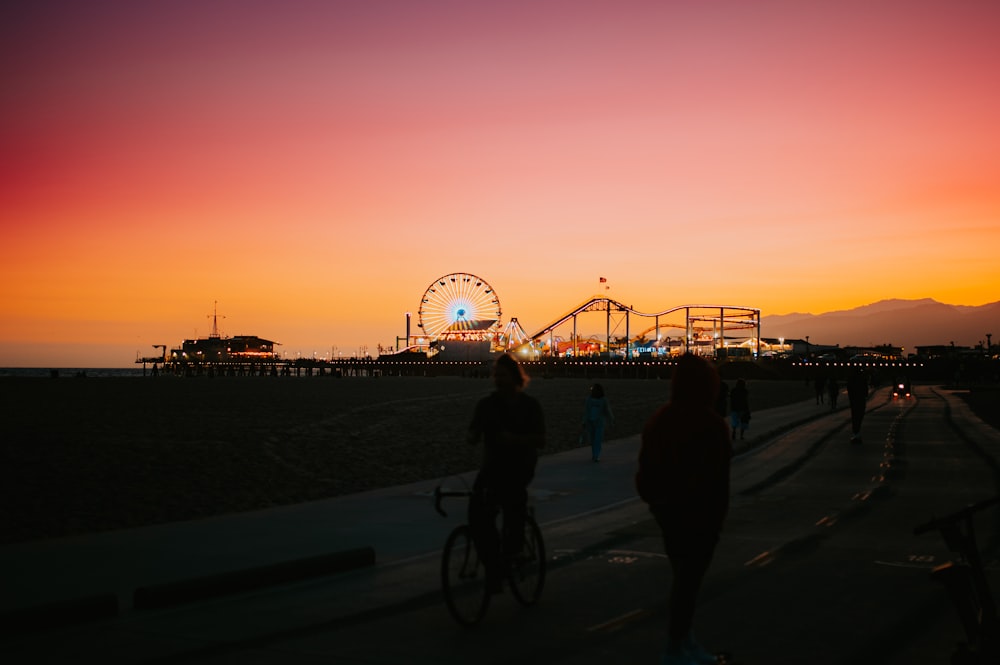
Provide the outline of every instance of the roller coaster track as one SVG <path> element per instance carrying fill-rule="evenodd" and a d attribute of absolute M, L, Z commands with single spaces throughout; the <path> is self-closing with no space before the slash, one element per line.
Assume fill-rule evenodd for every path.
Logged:
<path fill-rule="evenodd" d="M 554 337 L 554 330 L 572 321 L 572 339 L 577 339 L 577 318 L 580 314 L 603 311 L 607 313 L 606 337 L 609 347 L 612 339 L 612 319 L 615 314 L 625 322 L 625 339 L 630 343 L 644 340 L 652 332 L 654 339 L 659 338 L 659 329 L 683 329 L 685 343 L 690 345 L 697 333 L 712 331 L 713 338 L 723 341 L 726 330 L 754 329 L 750 336 L 755 341 L 756 351 L 759 355 L 760 337 L 760 310 L 756 308 L 730 305 L 698 304 L 687 304 L 652 313 L 642 312 L 608 297 L 594 296 L 529 336 L 532 342 Z M 653 321 L 652 325 L 644 328 L 634 335 L 630 333 L 630 316 Z M 682 324 L 679 317 L 683 311 Z"/>

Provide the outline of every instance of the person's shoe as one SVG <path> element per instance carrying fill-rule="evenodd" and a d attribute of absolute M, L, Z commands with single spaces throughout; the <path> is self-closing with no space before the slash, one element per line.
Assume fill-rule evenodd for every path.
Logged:
<path fill-rule="evenodd" d="M 662 655 L 660 661 L 660 665 L 698 665 L 697 661 L 684 651 L 680 649 L 676 649 L 668 648 Z"/>
<path fill-rule="evenodd" d="M 719 658 L 715 655 L 708 651 L 695 641 L 692 637 L 688 637 L 681 645 L 682 650 L 688 655 L 692 662 L 701 665 L 717 665 Z"/>

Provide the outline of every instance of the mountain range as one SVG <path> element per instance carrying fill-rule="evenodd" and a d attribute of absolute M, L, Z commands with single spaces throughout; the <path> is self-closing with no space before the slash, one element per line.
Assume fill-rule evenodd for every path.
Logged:
<path fill-rule="evenodd" d="M 767 338 L 804 339 L 808 336 L 811 344 L 868 347 L 888 344 L 904 347 L 904 354 L 915 353 L 917 346 L 948 345 L 971 347 L 987 342 L 987 333 L 993 334 L 992 344 L 1000 344 L 1000 301 L 980 306 L 948 305 L 927 298 L 915 300 L 889 299 L 849 310 L 835 311 L 817 315 L 796 313 L 761 317 L 761 336 Z"/>

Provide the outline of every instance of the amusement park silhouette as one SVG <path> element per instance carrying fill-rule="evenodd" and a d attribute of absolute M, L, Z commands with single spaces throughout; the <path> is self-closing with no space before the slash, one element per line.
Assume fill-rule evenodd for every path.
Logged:
<path fill-rule="evenodd" d="M 661 355 L 683 352 L 715 353 L 730 346 L 747 349 L 746 353 L 758 356 L 760 349 L 760 310 L 752 307 L 716 304 L 685 304 L 653 312 L 643 312 L 610 297 L 601 295 L 591 297 L 529 334 L 515 316 L 503 322 L 501 304 L 497 292 L 486 280 L 471 273 L 450 273 L 430 282 L 421 299 L 417 325 L 421 332 L 412 335 L 408 313 L 406 337 L 396 339 L 399 352 L 445 353 L 455 344 L 480 346 L 484 351 L 512 351 L 535 356 L 573 356 L 600 354 L 616 354 L 627 358 L 637 354 Z M 595 316 L 580 317 L 604 313 L 602 324 L 594 326 Z"/>

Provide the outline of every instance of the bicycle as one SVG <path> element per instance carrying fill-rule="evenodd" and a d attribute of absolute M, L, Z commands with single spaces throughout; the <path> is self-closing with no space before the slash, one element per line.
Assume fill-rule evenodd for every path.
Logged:
<path fill-rule="evenodd" d="M 445 543 L 441 563 L 441 576 L 442 588 L 448 610 L 457 622 L 466 627 L 476 626 L 485 615 L 493 594 L 487 585 L 486 572 L 473 538 L 471 527 L 467 524 L 461 524 L 451 531 Z M 525 521 L 525 530 L 523 547 L 519 553 L 500 553 L 506 565 L 506 580 L 515 599 L 523 606 L 532 606 L 538 602 L 545 582 L 546 568 L 545 548 L 541 532 L 534 518 L 533 508 L 529 506 Z M 441 506 L 442 499 L 448 497 L 464 497 L 472 499 L 473 490 L 444 490 L 440 486 L 435 489 L 435 510 L 443 516 L 448 516 Z"/>
<path fill-rule="evenodd" d="M 1000 660 L 1000 620 L 997 613 L 997 607 L 989 587 L 982 560 L 976 541 L 973 518 L 975 514 L 1000 502 L 1000 495 L 968 506 L 947 516 L 924 523 L 914 528 L 914 535 L 919 535 L 931 530 L 939 530 L 948 548 L 959 555 L 956 561 L 949 561 L 934 568 L 931 572 L 931 577 L 945 586 L 965 631 L 967 642 L 959 645 L 951 658 L 952 665 L 996 665 Z"/>

